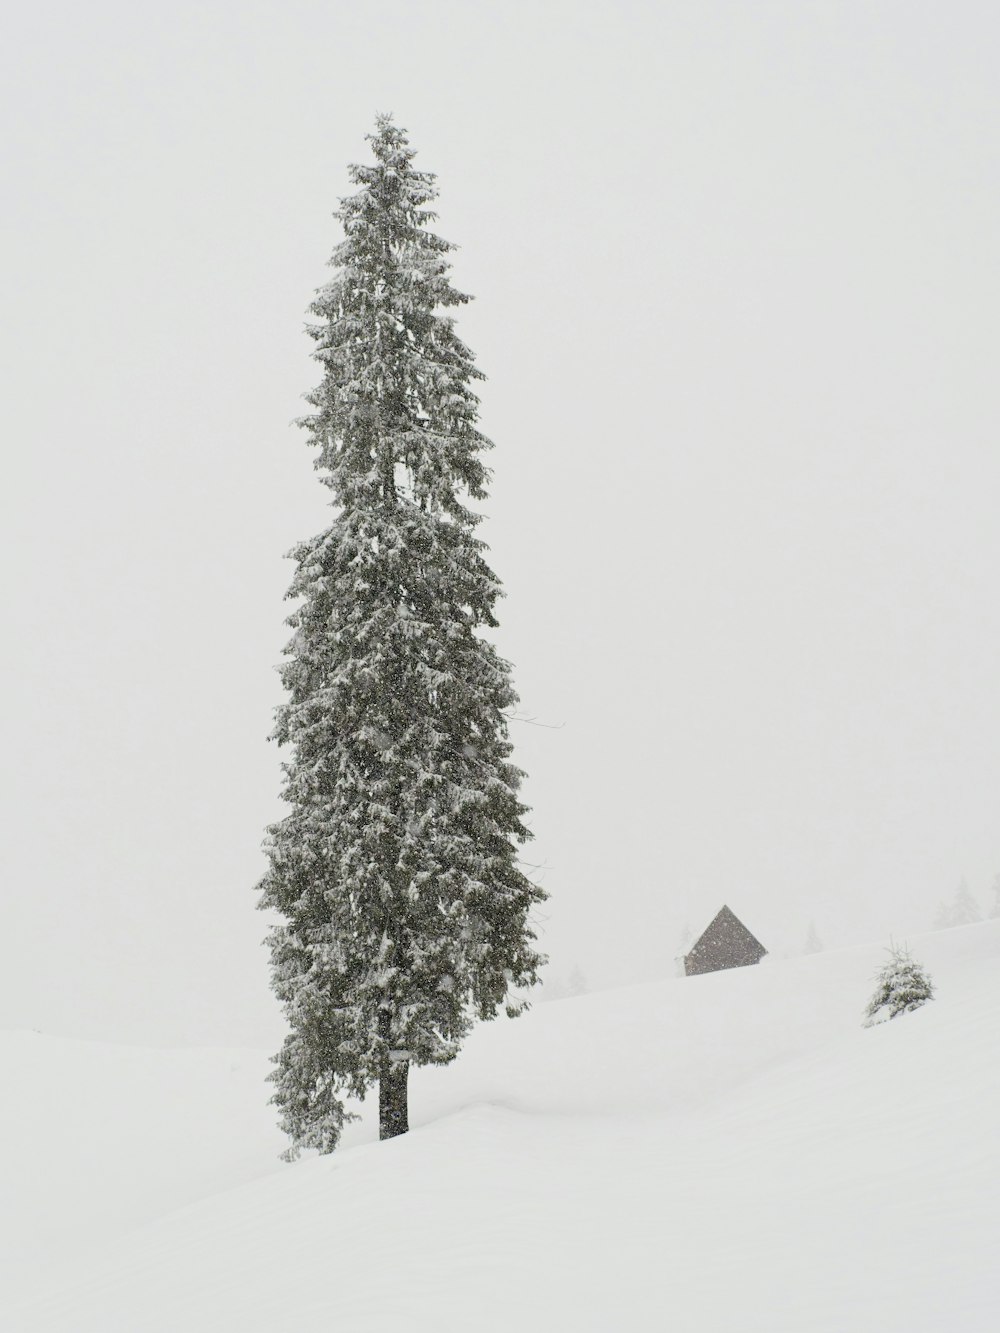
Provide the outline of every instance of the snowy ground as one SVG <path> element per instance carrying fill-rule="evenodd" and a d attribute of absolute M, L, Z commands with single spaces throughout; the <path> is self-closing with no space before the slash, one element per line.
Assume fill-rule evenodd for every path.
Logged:
<path fill-rule="evenodd" d="M 519 1020 L 481 1027 L 453 1067 L 413 1075 L 411 1135 L 380 1146 L 366 1117 L 335 1156 L 284 1166 L 264 1086 L 266 1052 L 147 1049 L 69 1041 L 33 1033 L 0 1033 L 7 1094 L 0 1115 L 0 1330 L 13 1333 L 267 1333 L 316 1328 L 362 1333 L 677 1329 L 687 1333 L 995 1333 L 1000 1318 L 1000 921 L 913 938 L 912 952 L 931 972 L 939 997 L 918 1012 L 869 1031 L 859 1025 L 881 949 L 852 950 L 554 1002 Z"/>

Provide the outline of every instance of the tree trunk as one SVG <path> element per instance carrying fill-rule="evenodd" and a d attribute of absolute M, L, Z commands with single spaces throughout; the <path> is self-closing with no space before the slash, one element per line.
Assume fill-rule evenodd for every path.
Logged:
<path fill-rule="evenodd" d="M 407 1088 L 409 1061 L 388 1059 L 385 1064 L 379 1082 L 379 1135 L 381 1141 L 408 1132 L 408 1113 Z"/>
<path fill-rule="evenodd" d="M 383 1057 L 379 1080 L 379 1140 L 388 1139 L 408 1132 L 407 1084 L 409 1063 L 407 1059 L 393 1056 L 391 1049 L 386 1051 Z M 383 1007 L 378 1016 L 379 1037 L 389 1046 L 392 1039 L 392 1019 L 390 1010 Z"/>

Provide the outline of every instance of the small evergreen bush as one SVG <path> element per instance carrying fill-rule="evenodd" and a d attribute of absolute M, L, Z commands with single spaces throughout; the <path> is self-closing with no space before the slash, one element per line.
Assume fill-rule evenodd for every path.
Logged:
<path fill-rule="evenodd" d="M 892 944 L 889 949 L 889 958 L 878 974 L 876 989 L 865 1010 L 864 1026 L 869 1027 L 885 1022 L 901 1014 L 918 1008 L 933 997 L 933 985 L 923 966 L 913 959 L 906 947 Z"/>

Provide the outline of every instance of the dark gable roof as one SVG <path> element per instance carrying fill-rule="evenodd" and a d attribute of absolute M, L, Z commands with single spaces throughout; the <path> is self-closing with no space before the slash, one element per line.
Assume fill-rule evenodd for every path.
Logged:
<path fill-rule="evenodd" d="M 684 961 L 687 974 L 692 974 L 754 964 L 767 954 L 767 950 L 751 933 L 725 904 L 686 955 Z"/>

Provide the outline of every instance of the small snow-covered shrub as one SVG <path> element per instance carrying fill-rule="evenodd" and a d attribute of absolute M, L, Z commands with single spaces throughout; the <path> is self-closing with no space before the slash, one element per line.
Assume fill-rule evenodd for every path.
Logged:
<path fill-rule="evenodd" d="M 933 997 L 933 986 L 924 968 L 914 960 L 905 946 L 891 944 L 889 951 L 889 958 L 878 974 L 876 989 L 865 1010 L 864 1026 L 868 1027 L 885 1022 L 901 1014 L 918 1008 Z"/>

